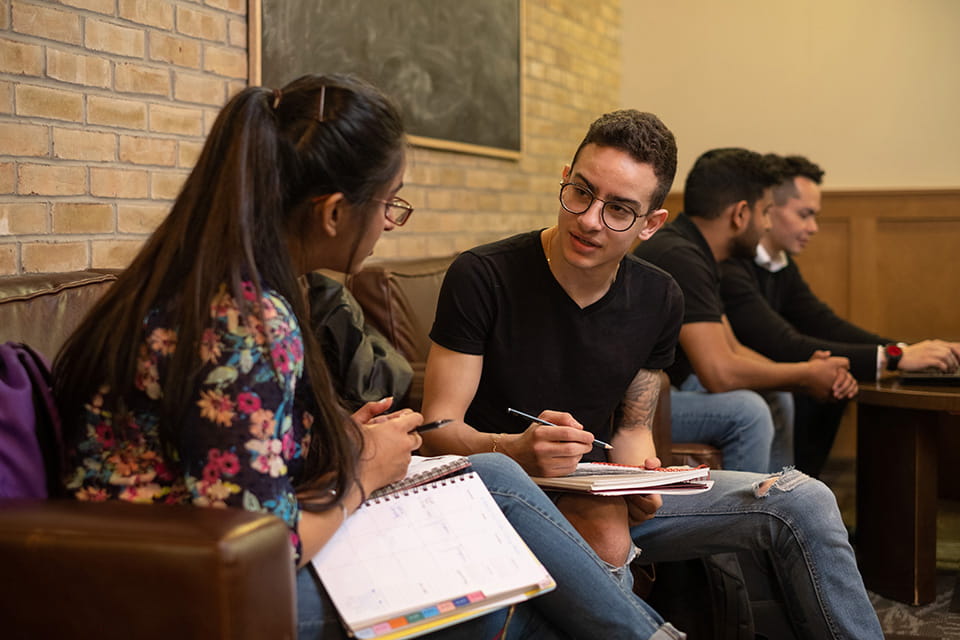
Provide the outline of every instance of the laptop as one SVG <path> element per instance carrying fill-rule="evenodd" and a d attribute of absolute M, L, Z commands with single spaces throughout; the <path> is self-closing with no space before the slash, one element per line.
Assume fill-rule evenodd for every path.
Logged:
<path fill-rule="evenodd" d="M 934 369 L 929 369 L 910 372 L 901 372 L 898 377 L 902 383 L 909 384 L 917 384 L 930 385 L 935 384 L 960 385 L 960 370 L 946 372 Z"/>

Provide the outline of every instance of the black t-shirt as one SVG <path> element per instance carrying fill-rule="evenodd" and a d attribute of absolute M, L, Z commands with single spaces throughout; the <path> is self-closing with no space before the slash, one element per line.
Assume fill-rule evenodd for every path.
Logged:
<path fill-rule="evenodd" d="M 718 266 L 707 242 L 692 220 L 682 212 L 675 220 L 655 233 L 653 237 L 639 245 L 634 251 L 635 255 L 656 265 L 672 275 L 682 290 L 685 304 L 683 324 L 698 322 L 721 322 L 724 311 L 720 293 L 720 278 Z M 694 371 L 683 349 L 678 346 L 676 362 L 667 371 L 673 385 L 679 385 Z"/>
<path fill-rule="evenodd" d="M 675 282 L 663 271 L 630 255 L 622 260 L 614 283 L 603 298 L 582 310 L 567 294 L 551 274 L 540 241 L 540 233 L 534 231 L 472 249 L 460 255 L 448 270 L 439 297 L 436 317 L 430 336 L 435 343 L 453 351 L 483 356 L 483 368 L 478 389 L 466 415 L 467 423 L 481 431 L 518 433 L 527 428 L 529 422 L 507 414 L 508 406 L 535 415 L 546 409 L 568 411 L 599 439 L 608 439 L 612 432 L 612 421 L 628 386 L 640 369 L 662 369 L 672 362 L 682 314 L 682 296 Z"/>

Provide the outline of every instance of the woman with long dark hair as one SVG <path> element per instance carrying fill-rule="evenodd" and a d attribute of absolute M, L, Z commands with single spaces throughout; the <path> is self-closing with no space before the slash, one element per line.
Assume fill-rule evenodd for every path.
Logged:
<path fill-rule="evenodd" d="M 308 562 L 371 491 L 401 478 L 421 438 L 413 429 L 422 422 L 421 414 L 407 410 L 386 414 L 390 399 L 365 405 L 351 416 L 341 407 L 312 333 L 298 276 L 320 268 L 356 272 L 383 232 L 405 222 L 413 208 L 398 196 L 405 167 L 405 138 L 398 111 L 378 90 L 353 77 L 305 76 L 279 90 L 245 88 L 225 106 L 169 215 L 59 353 L 54 365 L 55 387 L 70 453 L 65 485 L 76 499 L 228 506 L 275 514 L 288 524 L 298 572 L 298 613 L 301 637 L 342 637 L 343 632 Z M 505 637 L 673 638 L 682 636 L 611 578 L 588 546 L 517 466 L 501 455 L 473 456 L 472 463 L 506 515 L 558 582 L 557 590 L 518 607 Z M 490 637 L 504 624 L 504 611 L 436 633 L 437 637 Z"/>

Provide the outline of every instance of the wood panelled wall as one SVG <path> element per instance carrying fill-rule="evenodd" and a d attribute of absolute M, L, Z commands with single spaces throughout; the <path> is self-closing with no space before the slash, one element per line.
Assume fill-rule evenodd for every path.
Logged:
<path fill-rule="evenodd" d="M 960 340 L 960 260 L 960 190 L 924 191 L 827 192 L 823 194 L 822 212 L 819 216 L 820 231 L 797 261 L 812 288 L 840 314 L 858 324 L 884 335 L 910 342 L 932 337 Z"/>

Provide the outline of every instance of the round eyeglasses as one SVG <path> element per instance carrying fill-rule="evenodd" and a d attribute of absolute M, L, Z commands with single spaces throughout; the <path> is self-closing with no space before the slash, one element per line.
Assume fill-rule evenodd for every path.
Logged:
<path fill-rule="evenodd" d="M 602 205 L 600 217 L 604 225 L 613 231 L 622 232 L 629 230 L 641 214 L 637 213 L 632 206 L 626 203 L 617 201 L 603 201 L 596 197 L 590 189 L 583 185 L 575 183 L 561 183 L 559 198 L 563 209 L 572 214 L 577 215 L 585 213 L 592 205 L 595 200 L 600 201 Z"/>
<path fill-rule="evenodd" d="M 395 225 L 400 226 L 404 225 L 409 219 L 414 212 L 414 208 L 410 203 L 400 197 L 395 197 L 389 200 L 374 199 L 374 201 L 382 203 L 386 205 L 385 214 L 386 218 Z"/>

